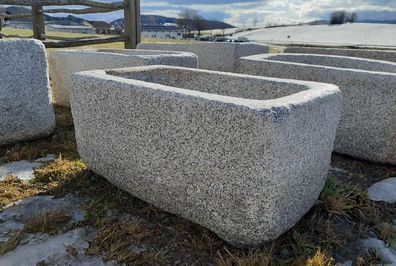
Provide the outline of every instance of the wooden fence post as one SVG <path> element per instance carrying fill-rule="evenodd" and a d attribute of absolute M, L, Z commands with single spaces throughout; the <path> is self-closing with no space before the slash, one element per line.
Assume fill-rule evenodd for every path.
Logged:
<path fill-rule="evenodd" d="M 125 5 L 124 10 L 124 31 L 126 39 L 125 42 L 125 49 L 135 49 L 137 45 L 140 41 L 140 0 L 124 0 Z"/>
<path fill-rule="evenodd" d="M 33 6 L 32 7 L 32 18 L 33 36 L 34 38 L 40 40 L 44 40 L 43 35 L 45 35 L 45 28 L 44 17 L 43 8 L 44 7 L 35 5 Z"/>

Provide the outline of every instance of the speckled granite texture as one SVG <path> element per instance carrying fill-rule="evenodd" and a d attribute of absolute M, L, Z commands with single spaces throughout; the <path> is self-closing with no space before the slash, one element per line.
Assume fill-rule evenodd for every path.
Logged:
<path fill-rule="evenodd" d="M 90 168 L 124 190 L 141 199 L 168 211 L 205 226 L 235 246 L 254 246 L 277 237 L 290 228 L 312 207 L 323 187 L 328 170 L 340 113 L 341 100 L 339 90 L 335 85 L 275 79 L 219 72 L 163 66 L 148 66 L 107 71 L 101 70 L 75 73 L 71 96 L 71 106 L 75 124 L 77 145 L 81 156 Z"/>
<path fill-rule="evenodd" d="M 72 74 L 80 71 L 102 69 L 128 67 L 147 65 L 170 65 L 193 68 L 197 68 L 197 59 L 196 55 L 190 53 L 180 52 L 157 51 L 141 50 L 109 49 L 96 49 L 84 50 L 81 49 L 77 50 L 62 50 L 52 51 L 49 56 L 50 76 L 52 81 L 53 95 L 57 104 L 68 107 L 70 106 L 70 90 Z"/>
<path fill-rule="evenodd" d="M 204 43 L 179 44 L 169 43 L 142 43 L 137 46 L 141 49 L 160 50 L 166 50 L 192 52 L 198 56 L 198 67 L 202 69 L 214 70 L 219 71 L 234 72 L 237 66 L 239 58 L 245 56 L 257 54 L 269 53 L 269 46 L 263 44 L 253 43 L 233 43 L 208 42 Z"/>
<path fill-rule="evenodd" d="M 343 108 L 340 126 L 337 132 L 335 151 L 351 156 L 376 162 L 396 164 L 396 64 L 390 62 L 339 56 L 299 54 L 280 54 L 276 55 L 262 55 L 246 57 L 241 59 L 238 72 L 266 76 L 332 83 L 340 87 L 343 99 Z"/>
<path fill-rule="evenodd" d="M 51 101 L 45 46 L 40 42 L 35 40 L 14 40 L 0 41 L 0 145 L 19 141 L 23 140 L 27 140 L 51 134 L 55 126 L 55 119 L 54 110 Z"/>
<path fill-rule="evenodd" d="M 356 57 L 369 59 L 389 61 L 392 62 L 396 62 L 396 50 L 386 50 L 364 49 L 358 49 L 336 48 L 329 48 L 307 47 L 302 47 L 295 46 L 291 47 L 287 47 L 284 51 L 286 53 L 292 53 L 315 54 L 320 54 L 335 55 L 352 57 Z"/>

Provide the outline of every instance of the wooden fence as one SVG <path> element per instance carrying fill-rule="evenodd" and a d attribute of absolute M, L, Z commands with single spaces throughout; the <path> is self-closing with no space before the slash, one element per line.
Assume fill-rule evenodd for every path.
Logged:
<path fill-rule="evenodd" d="M 0 18 L 4 18 L 13 19 L 31 17 L 32 21 L 33 36 L 29 37 L 42 40 L 46 47 L 53 48 L 72 47 L 93 44 L 97 44 L 124 41 L 126 49 L 135 49 L 140 40 L 140 0 L 125 0 L 120 2 L 108 3 L 98 2 L 91 0 L 0 0 L 0 5 L 8 5 L 31 6 L 31 15 L 16 15 L 0 14 Z M 124 9 L 124 32 L 122 35 L 103 38 L 69 38 L 46 35 L 45 31 L 44 14 L 62 13 L 77 14 L 104 13 L 115 11 Z M 86 6 L 82 9 L 57 8 L 49 9 L 43 9 L 43 6 L 67 6 L 69 5 L 75 5 Z M 0 37 L 22 37 L 17 35 L 6 35 L 1 33 L 1 25 L 0 28 Z"/>

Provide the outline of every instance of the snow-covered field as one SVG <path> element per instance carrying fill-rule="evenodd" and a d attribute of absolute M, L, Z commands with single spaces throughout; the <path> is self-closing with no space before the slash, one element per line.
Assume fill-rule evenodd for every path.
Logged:
<path fill-rule="evenodd" d="M 245 37 L 252 41 L 258 41 L 290 44 L 300 44 L 345 45 L 379 46 L 396 46 L 396 24 L 382 24 L 357 23 L 353 24 L 333 25 L 314 25 L 292 26 L 272 28 L 262 29 L 235 34 L 233 38 Z"/>

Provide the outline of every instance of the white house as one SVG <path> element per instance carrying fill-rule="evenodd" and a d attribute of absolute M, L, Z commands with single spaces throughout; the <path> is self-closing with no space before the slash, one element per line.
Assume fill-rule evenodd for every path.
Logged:
<path fill-rule="evenodd" d="M 51 24 L 47 24 L 46 26 L 46 30 L 50 32 L 52 31 L 61 32 L 75 33 L 86 34 L 96 34 L 96 32 L 95 28 L 86 26 L 75 26 L 63 25 Z"/>
<path fill-rule="evenodd" d="M 182 31 L 176 27 L 174 26 L 162 26 L 164 25 L 158 26 L 144 26 L 144 24 L 141 28 L 141 36 L 144 38 L 150 38 L 171 39 L 182 39 Z"/>

